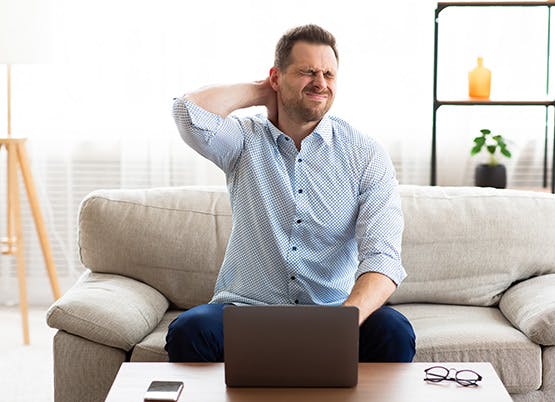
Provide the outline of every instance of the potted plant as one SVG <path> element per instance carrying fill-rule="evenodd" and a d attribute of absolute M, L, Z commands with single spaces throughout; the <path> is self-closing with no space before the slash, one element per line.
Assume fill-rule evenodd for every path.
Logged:
<path fill-rule="evenodd" d="M 504 165 L 500 163 L 496 155 L 498 153 L 510 159 L 511 153 L 507 148 L 506 142 L 502 135 L 498 134 L 496 135 L 492 134 L 490 130 L 486 129 L 481 129 L 481 135 L 473 139 L 474 145 L 469 154 L 473 156 L 485 149 L 489 154 L 489 162 L 478 165 L 475 170 L 475 185 L 481 187 L 486 187 L 505 188 L 507 182 L 506 169 Z"/>

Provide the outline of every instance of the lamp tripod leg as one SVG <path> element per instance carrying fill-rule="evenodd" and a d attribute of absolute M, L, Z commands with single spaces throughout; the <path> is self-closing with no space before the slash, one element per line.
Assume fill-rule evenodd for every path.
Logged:
<path fill-rule="evenodd" d="M 42 250 L 53 294 L 55 300 L 59 299 L 61 296 L 56 270 L 43 218 L 40 209 L 32 175 L 24 143 L 22 142 L 17 144 L 17 152 L 19 163 L 27 193 L 28 199 L 33 216 L 35 224 Z"/>
<path fill-rule="evenodd" d="M 7 236 L 5 242 L 6 246 L 5 250 L 1 253 L 11 255 L 14 253 L 14 237 L 13 212 L 13 208 L 12 203 L 9 196 L 7 198 Z M 9 190 L 10 184 L 9 171 L 8 173 L 8 177 L 7 184 Z"/>
<path fill-rule="evenodd" d="M 9 193 L 7 190 L 6 195 L 6 216 L 7 232 L 7 236 L 0 239 L 0 254 L 10 255 L 14 253 L 13 242 L 14 238 L 13 217 L 13 211 L 10 200 Z M 10 187 L 10 175 L 8 169 L 6 172 L 6 186 L 8 190 Z M 4 144 L 0 143 L 0 152 Z M 6 144 L 6 146 L 6 152 L 8 149 Z"/>
<path fill-rule="evenodd" d="M 23 231 L 21 219 L 21 213 L 19 193 L 17 177 L 17 146 L 13 143 L 7 145 L 8 155 L 8 170 L 9 180 L 8 195 L 10 208 L 8 213 L 12 213 L 16 242 L 15 246 L 16 248 L 15 253 L 17 264 L 17 273 L 19 286 L 20 302 L 20 306 L 22 318 L 24 345 L 30 344 L 28 316 L 27 293 L 25 271 L 24 253 L 23 244 Z"/>

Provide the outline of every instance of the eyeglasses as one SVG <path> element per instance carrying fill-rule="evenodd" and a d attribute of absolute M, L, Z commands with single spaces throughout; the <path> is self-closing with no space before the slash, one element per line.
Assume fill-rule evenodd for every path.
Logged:
<path fill-rule="evenodd" d="M 454 381 L 460 385 L 465 387 L 470 386 L 478 386 L 478 382 L 482 380 L 482 376 L 475 372 L 471 370 L 465 369 L 466 370 L 447 369 L 446 367 L 438 366 L 434 366 L 424 370 L 426 375 L 424 379 L 426 381 L 435 383 L 443 381 Z M 449 375 L 452 371 L 456 371 L 454 377 L 450 377 Z"/>

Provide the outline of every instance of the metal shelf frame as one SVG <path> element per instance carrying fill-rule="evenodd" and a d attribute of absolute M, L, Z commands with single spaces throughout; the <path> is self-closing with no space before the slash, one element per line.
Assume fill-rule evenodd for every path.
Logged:
<path fill-rule="evenodd" d="M 555 177 L 554 173 L 555 165 L 555 99 L 503 100 L 477 100 L 473 99 L 459 100 L 438 100 L 437 95 L 438 61 L 438 46 L 439 16 L 442 11 L 449 7 L 547 7 L 548 15 L 546 61 L 547 65 L 546 74 L 546 94 L 549 94 L 550 76 L 550 67 L 551 7 L 555 5 L 555 0 L 551 1 L 503 2 L 438 2 L 435 12 L 434 27 L 434 68 L 433 91 L 433 116 L 430 182 L 433 186 L 437 185 L 437 111 L 442 106 L 545 106 L 545 112 L 544 158 L 543 165 L 543 187 L 547 189 L 548 157 L 548 140 L 549 108 L 553 108 L 554 119 L 553 142 L 551 168 L 551 192 L 555 194 Z"/>

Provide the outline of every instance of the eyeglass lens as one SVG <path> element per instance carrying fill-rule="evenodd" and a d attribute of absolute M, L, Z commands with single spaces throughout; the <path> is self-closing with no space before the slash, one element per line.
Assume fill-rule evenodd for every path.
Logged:
<path fill-rule="evenodd" d="M 458 382 L 462 382 L 470 384 L 473 384 L 480 380 L 480 376 L 475 372 L 470 370 L 462 370 L 456 372 L 455 378 Z"/>
<path fill-rule="evenodd" d="M 435 381 L 441 381 L 447 378 L 449 373 L 448 369 L 444 367 L 436 366 L 437 367 L 432 367 L 426 370 L 425 369 L 426 375 L 428 380 Z"/>

